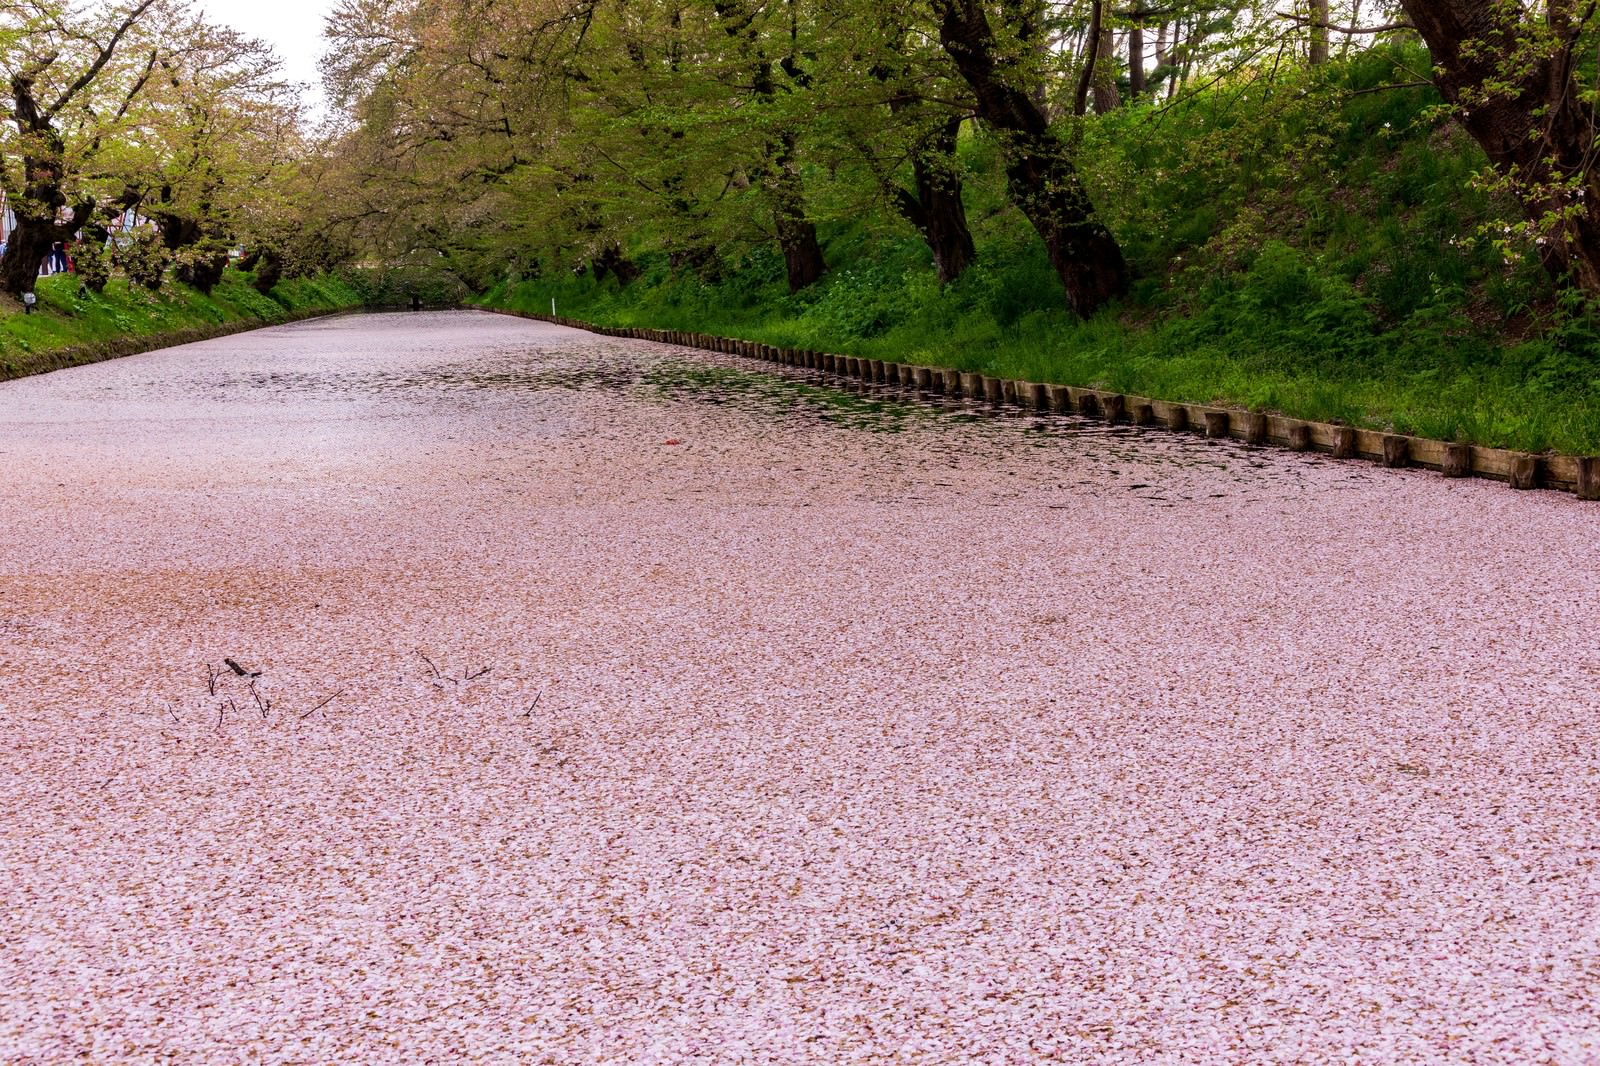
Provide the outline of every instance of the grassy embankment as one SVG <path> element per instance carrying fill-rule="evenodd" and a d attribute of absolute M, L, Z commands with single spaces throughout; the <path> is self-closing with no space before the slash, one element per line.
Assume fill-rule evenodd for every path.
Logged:
<path fill-rule="evenodd" d="M 1323 78 L 1224 85 L 1177 109 L 1129 108 L 1098 120 L 1084 135 L 1082 168 L 1135 273 L 1128 298 L 1085 323 L 1070 316 L 1038 242 L 1005 198 L 994 150 L 979 136 L 963 142 L 968 207 L 979 248 L 979 263 L 942 290 L 917 235 L 886 214 L 823 227 L 830 273 L 818 287 L 790 296 L 776 252 L 758 247 L 715 282 L 672 270 L 660 254 L 638 254 L 645 276 L 626 288 L 556 269 L 545 279 L 507 281 L 479 298 L 487 306 L 547 312 L 554 297 L 561 314 L 606 325 L 682 329 L 1056 383 L 1103 387 L 1176 401 L 1217 403 L 1521 450 L 1600 454 L 1600 325 L 1592 311 L 1557 293 L 1527 246 L 1501 241 L 1516 213 L 1510 204 L 1472 186 L 1482 153 L 1436 109 L 1431 87 L 1387 87 L 1427 60 L 1398 47 L 1334 66 Z"/>
<path fill-rule="evenodd" d="M 68 273 L 40 279 L 37 285 L 38 304 L 33 314 L 25 314 L 20 305 L 8 299 L 0 307 L 0 380 L 144 350 L 161 341 L 180 342 L 322 312 L 361 306 L 363 296 L 347 282 L 333 277 L 282 280 L 267 296 L 250 287 L 250 275 L 230 269 L 209 296 L 170 279 L 155 293 L 120 278 L 113 279 L 102 293 L 80 292 L 79 278 Z"/>

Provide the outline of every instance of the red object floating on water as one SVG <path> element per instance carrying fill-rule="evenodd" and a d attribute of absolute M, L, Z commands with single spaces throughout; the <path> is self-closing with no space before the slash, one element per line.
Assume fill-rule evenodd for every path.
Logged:
<path fill-rule="evenodd" d="M 663 443 L 666 445 L 678 445 L 682 443 L 680 440 L 674 438 L 672 439 L 668 439 Z"/>

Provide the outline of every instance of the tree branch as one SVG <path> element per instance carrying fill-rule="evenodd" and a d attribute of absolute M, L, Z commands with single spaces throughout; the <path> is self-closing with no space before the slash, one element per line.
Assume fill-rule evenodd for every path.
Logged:
<path fill-rule="evenodd" d="M 93 82 L 111 58 L 124 35 L 154 4 L 156 0 L 141 0 L 138 4 L 130 10 L 91 64 L 80 77 L 65 89 L 61 95 L 44 113 L 45 120 L 52 120 L 76 95 Z"/>

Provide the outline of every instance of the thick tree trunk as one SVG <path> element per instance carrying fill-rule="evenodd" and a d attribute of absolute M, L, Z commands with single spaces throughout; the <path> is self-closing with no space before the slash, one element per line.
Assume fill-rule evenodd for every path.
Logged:
<path fill-rule="evenodd" d="M 791 158 L 794 145 L 793 135 L 786 133 L 780 137 L 780 148 L 775 157 L 774 208 L 777 238 L 785 260 L 788 285 L 791 293 L 798 292 L 818 281 L 827 270 L 814 223 L 805 215 L 804 192 L 799 174 L 794 169 Z"/>
<path fill-rule="evenodd" d="M 5 255 L 0 261 L 0 287 L 15 297 L 33 291 L 41 265 L 57 240 L 57 227 L 52 223 L 42 223 L 37 220 L 18 215 L 15 227 L 9 235 Z"/>
<path fill-rule="evenodd" d="M 62 187 L 63 142 L 33 96 L 34 80 L 22 72 L 11 77 L 12 120 L 24 138 L 23 166 L 24 183 L 21 195 L 9 198 L 16 224 L 8 238 L 6 254 L 0 261 L 0 288 L 17 297 L 34 290 L 40 266 L 55 244 L 71 239 L 72 227 L 57 222 L 68 201 Z"/>
<path fill-rule="evenodd" d="M 819 280 L 825 272 L 826 266 L 813 223 L 788 205 L 780 204 L 776 222 L 778 240 L 784 257 L 788 286 L 791 293 L 799 292 Z"/>
<path fill-rule="evenodd" d="M 1600 297 L 1600 185 L 1595 168 L 1597 115 L 1574 78 L 1579 27 L 1568 20 L 1572 10 L 1560 1 L 1547 9 L 1555 44 L 1536 54 L 1528 54 L 1531 27 L 1522 26 L 1523 8 L 1509 8 L 1493 0 L 1402 0 L 1402 7 L 1430 49 L 1435 67 L 1434 80 L 1445 100 L 1460 106 L 1459 119 L 1520 198 L 1526 216 L 1547 232 L 1539 251 L 1546 268 L 1560 278 L 1570 280 L 1591 296 Z M 1486 92 L 1485 85 L 1502 87 Z"/>
<path fill-rule="evenodd" d="M 592 266 L 595 279 L 599 282 L 608 272 L 616 277 L 620 286 L 625 287 L 640 276 L 641 272 L 640 268 L 623 254 L 619 243 L 613 242 L 604 247 Z"/>
<path fill-rule="evenodd" d="M 283 261 L 276 249 L 266 248 L 261 251 L 255 265 L 255 271 L 252 287 L 264 295 L 269 294 L 282 278 L 283 272 Z"/>
<path fill-rule="evenodd" d="M 794 165 L 795 135 L 787 130 L 781 130 L 769 145 L 767 163 L 763 177 L 769 181 L 777 240 L 785 261 L 788 285 L 791 292 L 798 292 L 819 280 L 827 270 L 814 225 L 806 213 L 803 183 Z M 713 6 L 729 37 L 743 40 L 752 62 L 750 93 L 758 99 L 771 100 L 779 93 L 774 62 L 765 55 L 759 44 L 759 36 L 753 29 L 758 7 L 747 0 L 718 0 Z M 791 54 L 776 64 L 793 84 L 806 85 L 807 77 Z"/>
<path fill-rule="evenodd" d="M 1010 196 L 1041 237 L 1074 312 L 1087 318 L 1107 301 L 1125 292 L 1129 281 L 1127 266 L 1116 240 L 1098 219 L 1078 176 L 1068 146 L 1050 131 L 1044 113 L 1029 95 L 1008 79 L 982 4 L 974 0 L 935 0 L 942 45 L 975 95 L 979 116 L 995 131 L 1004 152 Z"/>
<path fill-rule="evenodd" d="M 922 142 L 912 159 L 915 193 L 896 186 L 892 190 L 899 211 L 921 233 L 931 252 L 941 285 L 957 279 L 976 258 L 975 245 L 965 213 L 960 177 L 951 166 L 963 118 L 952 115 Z"/>

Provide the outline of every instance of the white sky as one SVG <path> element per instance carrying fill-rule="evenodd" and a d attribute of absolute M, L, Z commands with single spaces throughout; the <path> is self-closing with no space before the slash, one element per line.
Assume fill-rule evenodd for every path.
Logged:
<path fill-rule="evenodd" d="M 334 8 L 336 0 L 197 0 L 196 6 L 212 21 L 230 26 L 270 44 L 284 62 L 284 74 L 290 80 L 308 83 L 311 90 L 308 100 L 315 112 L 322 112 L 321 85 L 317 65 L 326 44 L 322 36 L 325 18 Z"/>

